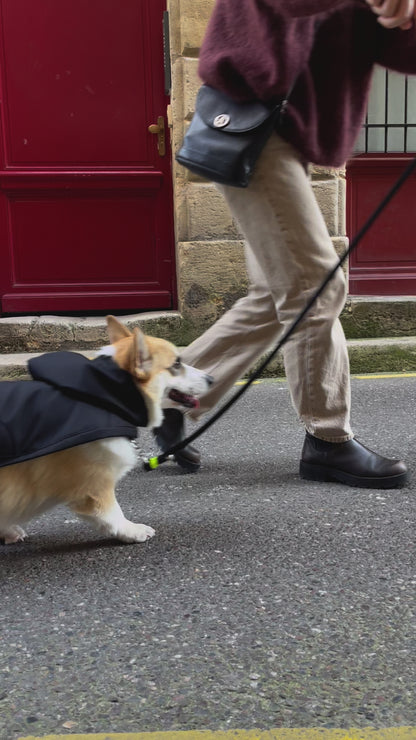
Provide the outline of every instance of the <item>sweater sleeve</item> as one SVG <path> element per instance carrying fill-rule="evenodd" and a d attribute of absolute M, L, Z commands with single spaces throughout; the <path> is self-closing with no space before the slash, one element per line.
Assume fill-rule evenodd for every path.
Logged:
<path fill-rule="evenodd" d="M 375 62 L 382 66 L 395 71 L 406 74 L 416 74 L 416 22 L 413 22 L 413 27 L 406 31 L 399 29 L 385 29 L 378 24 L 375 42 Z"/>
<path fill-rule="evenodd" d="M 291 88 L 301 69 L 305 67 L 313 46 L 315 31 L 315 18 L 311 16 L 295 18 L 288 16 L 288 5 L 287 0 L 217 0 L 207 30 L 199 55 L 199 75 L 205 83 L 228 94 L 238 101 L 257 99 L 267 101 L 285 94 Z"/>

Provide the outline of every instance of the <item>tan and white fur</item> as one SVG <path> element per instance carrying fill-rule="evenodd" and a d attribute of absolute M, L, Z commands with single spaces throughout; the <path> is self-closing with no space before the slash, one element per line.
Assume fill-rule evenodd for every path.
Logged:
<path fill-rule="evenodd" d="M 144 542 L 155 535 L 153 527 L 127 520 L 115 496 L 115 488 L 119 480 L 137 464 L 137 454 L 133 444 L 127 438 L 108 438 L 87 443 L 37 458 L 0 468 L 0 537 L 7 545 L 22 540 L 27 536 L 21 525 L 58 504 L 64 504 L 82 518 L 87 520 L 105 533 L 125 542 Z M 130 373 L 145 401 L 150 427 L 160 426 L 163 418 L 162 406 L 171 388 L 197 398 L 205 392 L 212 380 L 205 373 L 185 365 L 180 360 L 177 349 L 169 341 L 146 336 L 137 328 L 132 333 L 116 319 L 109 315 L 107 322 L 111 346 L 102 349 L 102 353 L 111 355 L 120 368 Z"/>

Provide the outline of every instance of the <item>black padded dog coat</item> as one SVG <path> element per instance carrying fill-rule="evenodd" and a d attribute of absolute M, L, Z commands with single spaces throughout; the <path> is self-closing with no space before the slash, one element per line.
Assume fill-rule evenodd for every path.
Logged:
<path fill-rule="evenodd" d="M 111 357 L 103 355 L 91 360 L 75 352 L 55 352 L 42 355 L 29 361 L 28 366 L 33 380 L 5 381 L 0 383 L 0 466 L 10 465 L 95 440 L 112 437 L 137 438 L 137 427 L 148 425 L 148 416 L 144 400 L 129 373 L 119 368 Z"/>

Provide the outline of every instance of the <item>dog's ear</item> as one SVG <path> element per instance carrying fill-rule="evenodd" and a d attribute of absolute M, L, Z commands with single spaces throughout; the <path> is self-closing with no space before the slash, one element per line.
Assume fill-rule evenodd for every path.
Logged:
<path fill-rule="evenodd" d="M 135 328 L 133 334 L 134 369 L 134 374 L 138 380 L 145 381 L 150 378 L 153 362 L 152 356 L 144 334 L 139 328 Z"/>
<path fill-rule="evenodd" d="M 111 343 L 114 343 L 119 340 L 123 338 L 131 336 L 131 332 L 113 316 L 110 315 L 106 317 L 108 334 Z"/>

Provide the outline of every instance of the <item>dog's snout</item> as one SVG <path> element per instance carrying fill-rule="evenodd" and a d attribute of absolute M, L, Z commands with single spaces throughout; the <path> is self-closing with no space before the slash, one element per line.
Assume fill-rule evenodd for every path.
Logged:
<path fill-rule="evenodd" d="M 210 387 L 214 382 L 214 378 L 212 376 L 208 375 L 206 375 L 205 378 L 206 381 L 208 386 Z"/>

